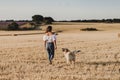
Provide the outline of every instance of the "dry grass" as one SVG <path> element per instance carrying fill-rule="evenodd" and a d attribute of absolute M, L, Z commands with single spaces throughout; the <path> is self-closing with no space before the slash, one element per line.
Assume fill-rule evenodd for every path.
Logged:
<path fill-rule="evenodd" d="M 84 26 L 83 24 L 65 25 L 53 25 L 54 29 L 54 31 L 62 31 L 64 32 L 58 34 L 57 37 L 57 42 L 58 48 L 56 51 L 55 57 L 52 65 L 49 65 L 48 62 L 46 51 L 44 50 L 42 38 L 43 34 L 30 35 L 10 36 L 0 36 L 0 80 L 120 80 L 120 41 L 118 38 L 119 27 L 118 27 L 120 24 L 98 24 L 88 23 L 91 25 L 88 25 L 84 23 Z M 63 55 L 61 49 L 61 48 L 66 47 L 71 50 L 80 49 L 82 52 L 80 54 L 76 54 L 77 56 L 75 68 L 71 65 L 66 65 L 64 56 Z M 90 32 L 84 32 L 80 31 L 80 28 L 87 27 L 89 26 L 95 26 L 95 28 L 99 28 L 100 29 L 104 31 Z M 42 26 L 43 30 L 45 29 L 45 26 Z M 1 32 L 2 34 L 8 32 Z M 112 28 L 108 27 L 112 25 Z M 10 32 L 13 33 L 15 32 Z"/>

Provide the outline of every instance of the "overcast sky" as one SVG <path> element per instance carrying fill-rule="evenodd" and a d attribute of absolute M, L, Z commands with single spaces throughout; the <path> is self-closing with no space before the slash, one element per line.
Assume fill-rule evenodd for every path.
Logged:
<path fill-rule="evenodd" d="M 95 19 L 112 18 L 120 18 L 120 0 L 0 0 L 0 20 L 12 19 L 19 20 L 23 20 L 30 19 L 31 21 L 31 16 L 36 15 L 34 14 L 39 14 L 45 16 L 50 16 L 52 17 L 56 20 L 67 20 L 84 19 Z"/>

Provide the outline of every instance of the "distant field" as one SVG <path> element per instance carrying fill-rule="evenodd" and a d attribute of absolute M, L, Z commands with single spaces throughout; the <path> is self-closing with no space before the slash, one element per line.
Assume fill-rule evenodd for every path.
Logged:
<path fill-rule="evenodd" d="M 119 33 L 120 27 L 120 23 L 85 23 L 71 22 L 55 22 L 50 26 L 53 26 L 53 29 L 56 33 L 57 31 L 60 32 L 80 32 L 80 29 L 87 28 L 95 28 L 101 31 L 118 31 Z M 35 33 L 39 32 L 37 33 L 42 32 L 44 33 L 45 30 L 48 25 L 44 26 L 41 26 L 42 30 L 40 30 L 34 31 L 36 30 L 32 31 L 0 31 L 0 34 L 4 34 L 5 32 L 5 34 L 14 33 L 19 33 L 17 34 L 22 33 Z"/>
<path fill-rule="evenodd" d="M 120 40 L 118 37 L 118 33 L 120 33 L 120 24 L 115 24 L 95 23 L 53 23 L 55 24 L 52 24 L 54 32 L 58 32 L 57 39 L 57 44 L 58 48 L 56 51 L 55 58 L 52 65 L 48 64 L 47 54 L 45 50 L 44 50 L 42 37 L 43 37 L 45 30 L 45 28 L 49 25 L 45 26 L 42 26 L 42 30 L 40 31 L 0 31 L 0 42 L 0 80 L 120 80 Z M 61 48 L 65 48 L 63 47 L 68 48 L 71 50 L 81 50 L 81 54 L 76 54 L 76 62 L 75 69 L 71 64 L 71 66 L 66 64 L 64 56 L 61 50 Z M 80 29 L 84 28 L 88 28 L 86 27 L 90 27 L 99 29 L 101 31 L 80 31 Z M 12 36 L 6 36 L 6 34 L 21 34 L 23 35 Z"/>
<path fill-rule="evenodd" d="M 70 22 L 58 22 L 60 23 L 56 22 L 54 23 L 53 24 L 54 30 L 59 31 L 70 31 L 70 32 L 74 31 L 77 32 L 75 31 L 79 32 L 81 30 L 79 29 L 86 28 L 96 28 L 102 31 L 119 31 L 120 29 L 120 23 L 82 23 L 72 22 L 74 23 Z M 44 30 L 44 27 L 43 28 Z"/>
<path fill-rule="evenodd" d="M 34 31 L 30 30 L 32 31 L 0 31 L 0 36 L 8 36 L 21 35 L 32 35 L 39 34 L 43 34 L 45 32 L 38 30 L 32 30 Z"/>

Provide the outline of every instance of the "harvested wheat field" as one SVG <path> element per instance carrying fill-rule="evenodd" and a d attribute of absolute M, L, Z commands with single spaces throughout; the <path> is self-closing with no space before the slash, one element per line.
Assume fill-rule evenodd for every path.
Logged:
<path fill-rule="evenodd" d="M 23 31 L 22 32 L 18 31 L 14 32 L 14 31 L 9 32 L 5 31 L 0 31 L 0 34 L 2 34 L 2 36 L 0 36 L 0 80 L 120 80 L 120 37 L 119 39 L 118 34 L 120 31 L 120 24 L 114 24 L 94 23 L 55 23 L 52 25 L 54 31 L 58 32 L 57 39 L 57 45 L 58 49 L 56 51 L 54 60 L 52 65 L 49 65 L 46 51 L 44 50 L 42 38 L 44 34 L 42 34 L 46 27 L 47 26 L 42 26 L 43 31 L 26 31 L 28 32 Z M 76 54 L 76 62 L 75 67 L 72 65 L 67 65 L 63 54 L 61 48 L 65 48 L 63 47 L 68 48 L 71 50 L 81 50 L 80 54 Z M 86 27 L 93 27 L 98 29 L 100 31 L 80 31 L 80 29 L 84 28 L 88 28 Z M 18 33 L 22 34 L 23 33 L 23 35 L 11 36 L 12 35 L 3 35 L 6 34 L 15 34 L 13 33 Z M 24 33 L 28 33 L 31 35 L 24 35 Z M 40 34 L 32 34 L 29 33 L 38 33 Z"/>

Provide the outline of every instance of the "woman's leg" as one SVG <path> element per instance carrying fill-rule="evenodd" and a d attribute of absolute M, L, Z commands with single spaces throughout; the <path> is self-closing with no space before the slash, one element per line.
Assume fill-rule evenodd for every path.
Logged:
<path fill-rule="evenodd" d="M 51 65 L 52 63 L 52 61 L 54 57 L 54 44 L 52 43 L 47 43 L 47 50 L 48 56 L 50 63 Z"/>
<path fill-rule="evenodd" d="M 50 45 L 50 51 L 51 61 L 54 57 L 54 44 L 52 42 Z"/>
<path fill-rule="evenodd" d="M 50 44 L 47 44 L 46 49 L 47 49 L 48 57 L 50 63 L 51 65 L 51 55 Z"/>

